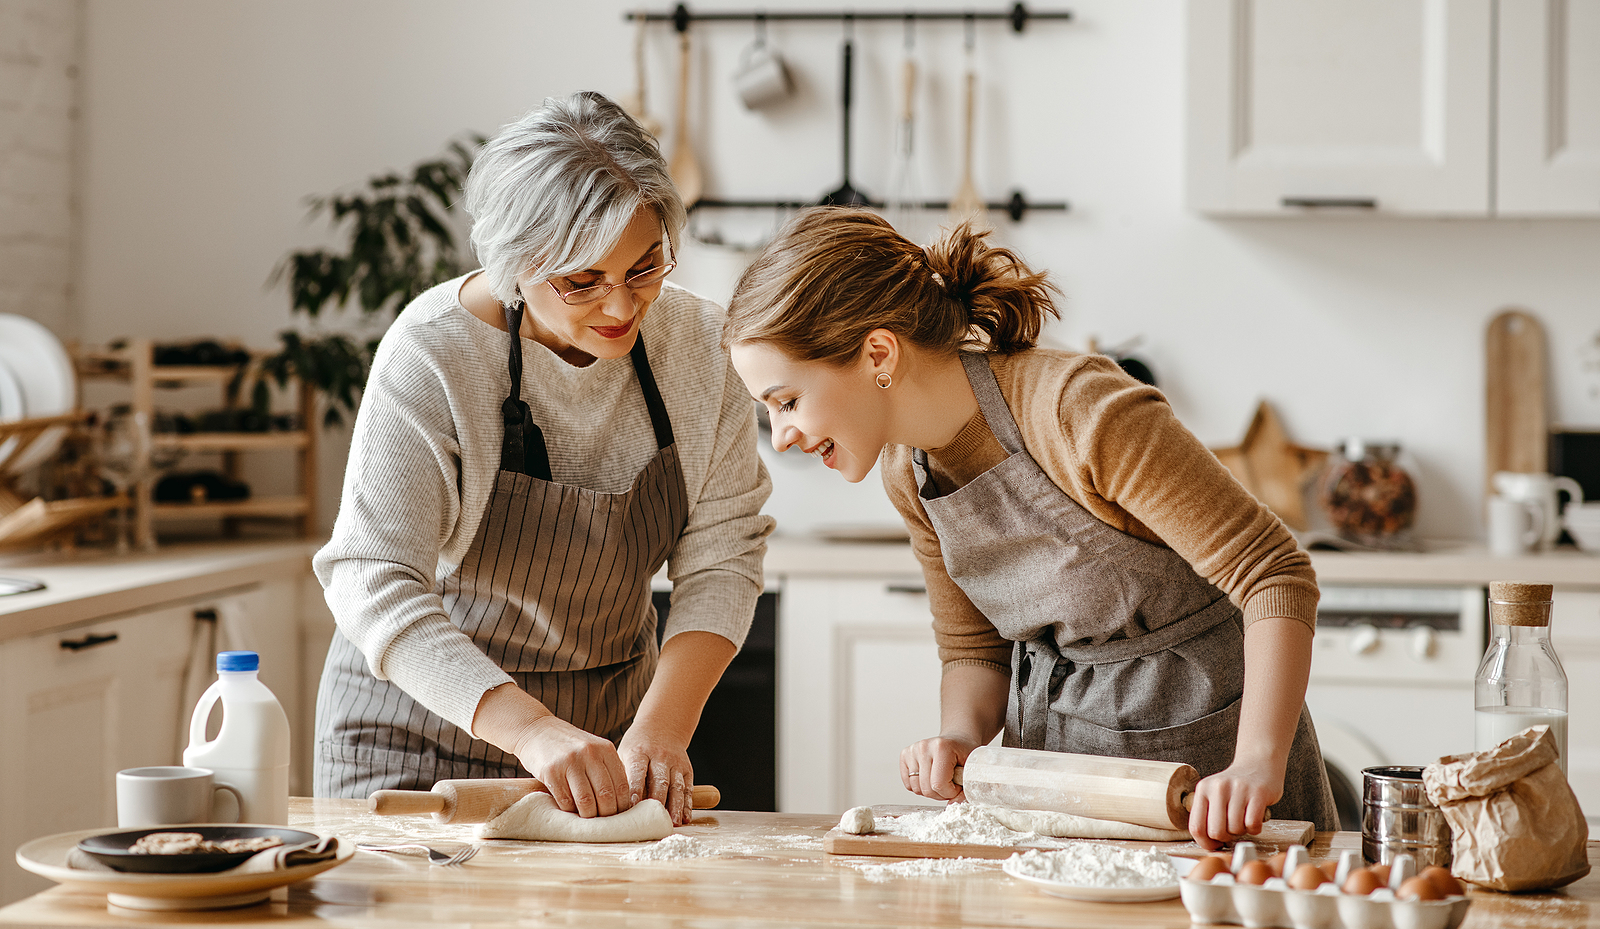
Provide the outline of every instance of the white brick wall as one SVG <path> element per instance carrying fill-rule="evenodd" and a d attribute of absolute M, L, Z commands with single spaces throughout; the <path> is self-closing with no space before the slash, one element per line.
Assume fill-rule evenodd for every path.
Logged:
<path fill-rule="evenodd" d="M 82 0 L 0 0 L 0 313 L 17 313 L 38 320 L 64 338 L 76 334 L 72 282 L 75 244 L 74 151 L 78 130 L 78 83 L 83 16 Z"/>

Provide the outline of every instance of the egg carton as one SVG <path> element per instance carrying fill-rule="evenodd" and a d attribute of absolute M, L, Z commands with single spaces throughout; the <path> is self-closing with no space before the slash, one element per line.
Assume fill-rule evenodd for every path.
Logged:
<path fill-rule="evenodd" d="M 1396 892 L 1403 882 L 1417 873 L 1413 857 L 1399 854 L 1391 865 L 1389 884 L 1366 895 L 1340 893 L 1349 872 L 1362 866 L 1358 851 L 1344 850 L 1334 880 L 1315 891 L 1293 890 L 1282 876 L 1271 878 L 1261 885 L 1236 883 L 1230 875 L 1219 874 L 1214 882 L 1180 878 L 1180 896 L 1194 924 L 1239 924 L 1251 929 L 1457 929 L 1464 920 L 1471 900 L 1462 894 L 1433 901 L 1397 899 Z M 1235 846 L 1231 871 L 1237 874 L 1246 863 L 1258 858 L 1255 844 L 1242 841 Z M 1304 846 L 1292 846 L 1288 852 L 1282 872 L 1290 875 L 1309 858 Z"/>

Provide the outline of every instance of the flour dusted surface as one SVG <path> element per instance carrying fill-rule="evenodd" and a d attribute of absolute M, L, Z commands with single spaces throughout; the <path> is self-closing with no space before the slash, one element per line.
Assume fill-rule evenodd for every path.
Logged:
<path fill-rule="evenodd" d="M 884 865 L 873 865 L 851 864 L 863 873 L 866 880 L 873 882 L 884 882 L 894 878 L 935 877 L 981 870 L 991 867 L 995 863 L 986 859 L 957 858 L 953 859 L 919 859 Z"/>
<path fill-rule="evenodd" d="M 686 835 L 677 834 L 666 837 L 653 844 L 622 855 L 623 860 L 635 861 L 684 860 L 712 856 L 716 853 L 699 840 Z"/>
<path fill-rule="evenodd" d="M 1132 850 L 1114 846 L 1085 843 L 1071 843 L 1058 850 L 1026 852 L 1008 861 L 1009 869 L 1024 876 L 1082 887 L 1128 889 L 1156 888 L 1176 884 L 1178 877 L 1169 857 L 1161 852 Z"/>
<path fill-rule="evenodd" d="M 982 807 L 967 803 L 955 803 L 936 811 L 910 813 L 895 817 L 875 817 L 875 831 L 880 834 L 893 834 L 914 841 L 940 843 L 1009 846 L 1040 838 L 1036 833 L 1015 831 L 1007 827 Z"/>

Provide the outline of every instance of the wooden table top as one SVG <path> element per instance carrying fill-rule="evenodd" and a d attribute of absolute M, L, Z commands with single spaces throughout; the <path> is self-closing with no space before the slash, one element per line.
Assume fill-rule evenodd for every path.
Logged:
<path fill-rule="evenodd" d="M 248 926 L 437 927 L 500 926 L 663 927 L 890 926 L 1043 927 L 1078 926 L 1181 929 L 1191 923 L 1180 901 L 1130 904 L 1088 903 L 1054 898 L 1004 874 L 998 861 L 971 862 L 963 872 L 924 876 L 897 875 L 874 869 L 901 860 L 830 856 L 821 851 L 821 837 L 837 823 L 831 816 L 710 811 L 676 832 L 702 842 L 715 856 L 681 860 L 625 861 L 622 856 L 643 847 L 490 841 L 465 865 L 441 868 L 407 855 L 362 852 L 340 867 L 275 892 L 270 902 L 240 909 L 189 913 L 155 913 L 108 910 L 105 898 L 60 886 L 0 909 L 0 924 L 42 926 Z M 449 851 L 472 839 L 472 826 L 438 826 L 426 817 L 375 817 L 362 801 L 294 799 L 291 803 L 291 826 L 364 842 L 424 841 Z M 1600 874 L 1600 869 L 1558 893 L 1517 896 L 1476 891 L 1464 928 L 1511 927 L 1562 929 L 1600 926 Z M 1313 857 L 1334 857 L 1343 848 L 1359 848 L 1358 833 L 1319 833 L 1310 850 Z M 1600 842 L 1589 843 L 1590 860 L 1600 865 Z"/>

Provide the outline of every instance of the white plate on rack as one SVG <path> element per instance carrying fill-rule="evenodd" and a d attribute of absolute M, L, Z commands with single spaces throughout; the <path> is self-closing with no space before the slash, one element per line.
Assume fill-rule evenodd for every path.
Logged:
<path fill-rule="evenodd" d="M 0 359 L 0 422 L 7 422 L 24 418 L 25 409 L 20 385 L 4 361 Z M 18 439 L 14 437 L 0 442 L 0 472 L 5 471 L 5 463 L 17 450 Z"/>
<path fill-rule="evenodd" d="M 107 894 L 109 904 L 129 909 L 150 910 L 205 910 L 247 906 L 267 899 L 273 889 L 300 881 L 348 861 L 356 853 L 354 843 L 340 838 L 335 858 L 267 872 L 236 874 L 230 872 L 196 873 L 143 873 L 91 870 L 69 867 L 67 857 L 79 841 L 111 831 L 103 828 L 47 836 L 24 844 L 16 850 L 16 862 L 26 870 L 80 891 Z"/>
<path fill-rule="evenodd" d="M 1046 894 L 1072 900 L 1096 902 L 1151 902 L 1177 898 L 1180 893 L 1180 885 L 1175 881 L 1169 885 L 1139 888 L 1114 888 L 1083 886 L 1046 879 L 1020 872 L 1015 865 L 1021 857 L 1015 855 L 1005 861 L 1001 868 L 1010 876 L 1035 886 Z M 1186 874 L 1194 866 L 1195 860 L 1173 856 L 1171 860 L 1179 876 Z"/>
<path fill-rule="evenodd" d="M 22 414 L 18 418 L 39 418 L 69 413 L 76 404 L 77 381 L 72 360 L 61 343 L 50 330 L 30 318 L 13 314 L 0 314 L 0 363 L 9 373 L 22 395 Z M 31 445 L 12 456 L 0 455 L 5 470 L 14 473 L 33 467 L 47 460 L 55 451 L 66 434 L 65 427 L 56 427 L 44 432 Z"/>

